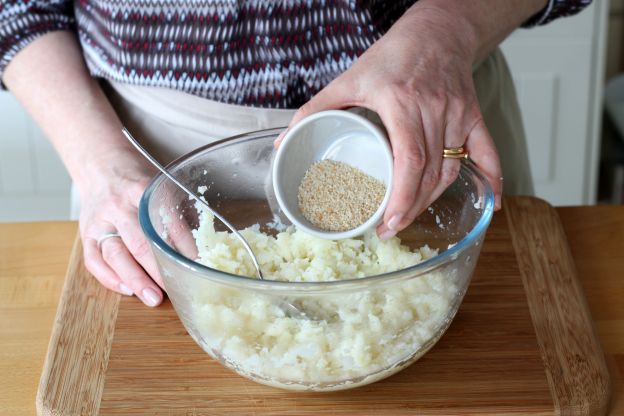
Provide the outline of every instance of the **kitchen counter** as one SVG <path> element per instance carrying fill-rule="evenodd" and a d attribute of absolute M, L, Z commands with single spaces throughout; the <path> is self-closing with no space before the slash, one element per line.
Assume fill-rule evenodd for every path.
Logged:
<path fill-rule="evenodd" d="M 0 223 L 0 353 L 0 413 L 14 415 L 35 414 L 35 396 L 70 253 L 77 229 L 76 222 L 41 222 L 37 223 Z M 613 391 L 611 408 L 613 414 L 624 414 L 624 301 L 624 206 L 593 206 L 556 208 L 564 227 L 575 262 L 611 373 Z"/>

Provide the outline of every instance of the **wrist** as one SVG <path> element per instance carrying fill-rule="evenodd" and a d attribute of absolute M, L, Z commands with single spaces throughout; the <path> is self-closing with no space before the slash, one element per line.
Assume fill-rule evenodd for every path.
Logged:
<path fill-rule="evenodd" d="M 480 48 L 480 29 L 474 20 L 468 14 L 463 11 L 462 2 L 433 0 L 420 0 L 403 15 L 408 21 L 406 22 L 410 27 L 425 31 L 434 39 L 448 39 L 448 45 L 455 54 L 467 61 L 471 65 L 479 61 L 478 52 Z"/>
<path fill-rule="evenodd" d="M 464 1 L 460 0 L 420 0 L 406 12 L 415 16 L 422 15 L 429 15 L 428 20 L 433 20 L 436 25 L 453 34 L 454 39 L 471 58 L 471 64 L 476 64 L 483 59 L 514 30 L 544 8 L 549 0 L 499 0 L 495 1 L 485 0 Z"/>
<path fill-rule="evenodd" d="M 107 189 L 116 188 L 122 189 L 131 185 L 137 182 L 143 182 L 154 174 L 153 169 L 143 161 L 133 148 L 121 146 L 116 147 L 110 147 L 104 150 L 87 155 L 73 168 L 70 167 L 70 173 L 75 184 L 81 195 L 86 195 L 92 193 L 97 193 Z"/>

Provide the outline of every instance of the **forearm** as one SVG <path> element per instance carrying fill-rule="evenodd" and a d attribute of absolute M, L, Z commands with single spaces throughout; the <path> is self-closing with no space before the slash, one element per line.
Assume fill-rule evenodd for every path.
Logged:
<path fill-rule="evenodd" d="M 18 53 L 7 67 L 3 78 L 4 82 L 22 104 L 51 141 L 63 160 L 72 178 L 80 189 L 89 186 L 93 179 L 105 174 L 106 166 L 101 166 L 108 156 L 120 152 L 127 153 L 131 150 L 120 134 L 121 124 L 113 109 L 96 81 L 90 77 L 75 36 L 71 32 L 57 31 L 42 36 Z"/>
<path fill-rule="evenodd" d="M 479 62 L 483 59 L 514 30 L 547 5 L 547 0 L 420 0 L 405 13 L 404 18 L 409 19 L 411 25 L 419 24 L 433 26 L 447 33 L 452 33 L 461 41 L 461 46 L 471 59 L 473 64 Z"/>

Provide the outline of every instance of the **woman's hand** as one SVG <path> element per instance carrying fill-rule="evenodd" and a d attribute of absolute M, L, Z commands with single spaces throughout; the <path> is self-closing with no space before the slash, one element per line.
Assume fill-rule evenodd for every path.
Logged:
<path fill-rule="evenodd" d="M 154 257 L 139 225 L 137 212 L 140 198 L 153 174 L 153 170 L 142 161 L 138 155 L 129 151 L 114 151 L 107 155 L 102 155 L 98 158 L 99 174 L 95 175 L 89 185 L 79 190 L 81 203 L 80 220 L 80 232 L 83 244 L 85 264 L 87 268 L 105 287 L 125 295 L 135 295 L 148 306 L 157 306 L 162 302 L 163 296 L 162 290 L 163 284 Z M 120 237 L 106 238 L 98 245 L 98 239 L 109 233 L 118 233 Z"/>
<path fill-rule="evenodd" d="M 381 238 L 389 238 L 406 227 L 454 181 L 460 168 L 459 159 L 442 159 L 443 148 L 463 147 L 488 179 L 494 189 L 496 209 L 500 208 L 502 188 L 501 167 L 495 146 L 481 115 L 472 77 L 472 69 L 477 49 L 474 30 L 467 21 L 438 8 L 420 7 L 421 0 L 392 27 L 389 32 L 364 53 L 352 67 L 332 82 L 298 110 L 291 122 L 291 126 L 303 118 L 318 111 L 356 106 L 368 108 L 378 113 L 387 130 L 394 157 L 394 183 L 389 204 L 378 232 Z"/>
<path fill-rule="evenodd" d="M 81 201 L 80 228 L 86 267 L 106 288 L 128 295 L 136 294 L 147 306 L 157 306 L 163 300 L 162 281 L 149 246 L 138 224 L 137 207 L 141 195 L 154 172 L 122 135 L 120 121 L 97 82 L 88 73 L 75 34 L 56 30 L 39 37 L 18 53 L 7 67 L 3 80 L 45 132 L 64 162 L 79 192 Z M 102 240 L 99 248 L 97 242 L 103 235 L 115 233 L 121 236 Z"/>

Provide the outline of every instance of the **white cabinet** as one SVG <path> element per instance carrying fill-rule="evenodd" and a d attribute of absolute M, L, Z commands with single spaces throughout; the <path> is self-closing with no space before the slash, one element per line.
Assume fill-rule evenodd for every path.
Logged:
<path fill-rule="evenodd" d="M 529 146 L 530 161 L 537 195 L 556 205 L 566 205 L 595 203 L 602 103 L 605 41 L 608 1 L 594 0 L 593 4 L 577 16 L 561 19 L 543 27 L 527 30 L 519 29 L 503 43 L 502 48 L 509 62 L 517 89 Z"/>

